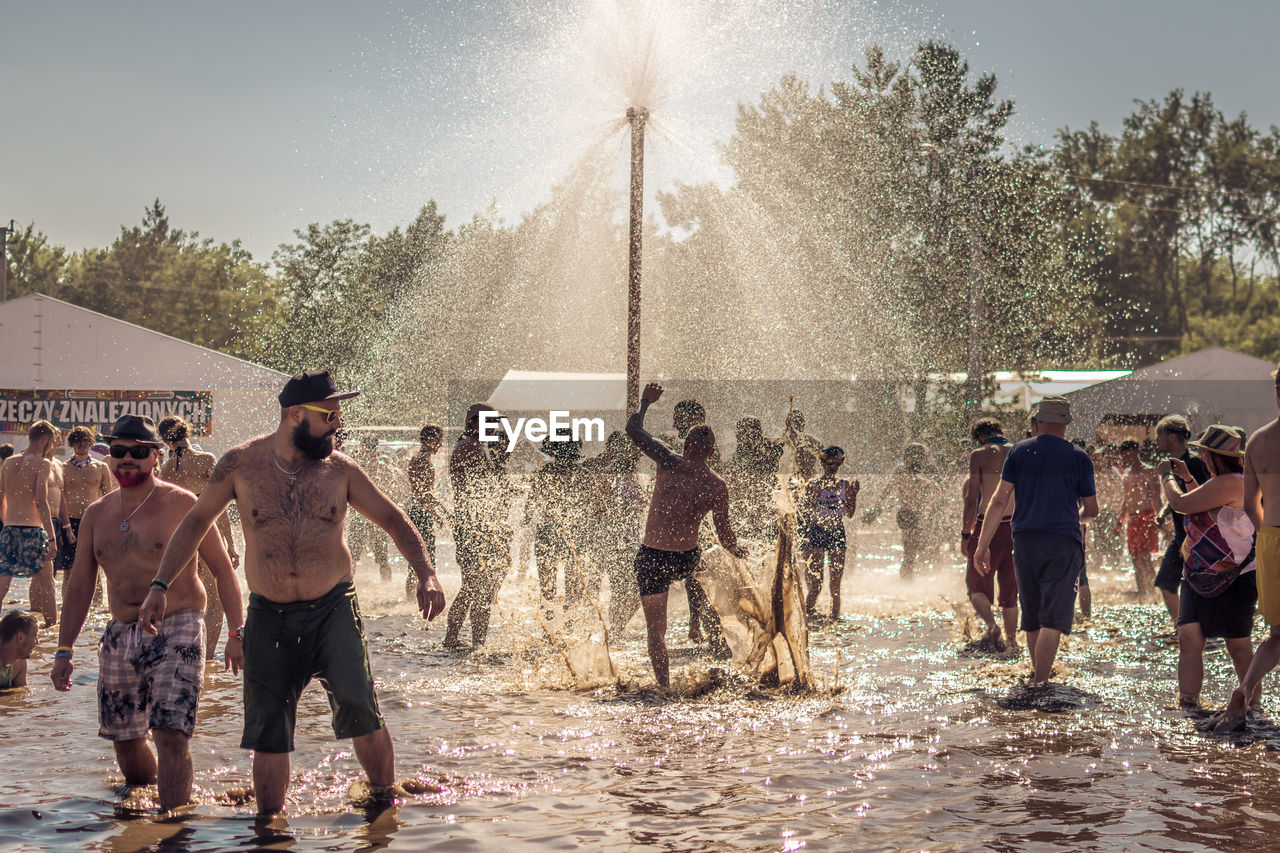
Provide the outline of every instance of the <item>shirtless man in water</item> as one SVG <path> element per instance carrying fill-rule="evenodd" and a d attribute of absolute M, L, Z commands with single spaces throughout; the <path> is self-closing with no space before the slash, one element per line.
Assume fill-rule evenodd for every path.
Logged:
<path fill-rule="evenodd" d="M 652 382 L 645 388 L 639 411 L 629 417 L 625 430 L 638 447 L 657 464 L 657 472 L 642 544 L 634 562 L 648 631 L 648 649 L 658 685 L 664 689 L 669 686 L 669 658 L 665 639 L 669 586 L 675 580 L 698 583 L 692 576 L 701 558 L 697 530 L 706 513 L 711 512 L 717 535 L 724 548 L 738 558 L 746 555 L 730 526 L 728 490 L 723 479 L 712 471 L 707 462 L 715 451 L 715 435 L 708 425 L 692 427 L 685 439 L 683 456 L 671 452 L 644 429 L 643 422 L 648 408 L 662 396 L 662 386 Z M 718 616 L 712 607 L 705 614 L 713 641 L 723 643 Z"/>
<path fill-rule="evenodd" d="M 1014 565 L 1011 521 L 1015 507 L 1015 498 L 1011 495 L 990 545 L 992 572 L 984 574 L 978 571 L 973 558 L 973 547 L 977 541 L 975 532 L 981 530 L 986 506 L 999 487 L 1004 461 L 1013 445 L 1005 436 L 1002 422 L 993 418 L 980 418 L 971 425 L 970 436 L 977 448 L 970 453 L 968 478 L 965 482 L 961 535 L 963 552 L 968 558 L 966 584 L 972 606 L 987 626 L 986 639 L 998 647 L 1005 643 L 1016 644 L 1018 612 L 1018 588 Z M 993 603 L 998 603 L 1002 612 L 1004 637 L 993 613 Z M 995 595 L 997 579 L 999 583 L 999 599 Z"/>
<path fill-rule="evenodd" d="M 1269 628 L 1268 636 L 1257 649 L 1246 673 L 1231 695 L 1227 708 L 1215 719 L 1215 731 L 1221 733 L 1243 728 L 1251 699 L 1256 700 L 1263 678 L 1280 664 L 1280 419 L 1274 419 L 1250 436 L 1245 447 L 1244 468 L 1244 507 L 1256 531 L 1256 577 L 1258 589 L 1258 609 Z M 1280 371 L 1271 373 L 1275 381 L 1275 402 L 1280 409 Z"/>
<path fill-rule="evenodd" d="M 337 738 L 353 738 L 354 751 L 376 796 L 382 796 L 395 784 L 393 745 L 377 704 L 354 586 L 351 555 L 342 534 L 348 504 L 387 532 L 418 575 L 417 604 L 428 620 L 444 609 L 444 595 L 419 535 L 406 515 L 375 487 L 364 471 L 343 453 L 333 453 L 333 434 L 342 426 L 340 401 L 359 392 L 339 393 L 328 371 L 292 376 L 279 396 L 280 418 L 276 431 L 229 450 L 219 461 L 205 489 L 169 541 L 157 577 L 167 582 L 192 562 L 197 545 L 233 499 L 238 503 L 245 544 L 245 573 L 251 595 L 244 632 L 244 731 L 241 747 L 253 750 L 254 790 L 260 815 L 277 813 L 284 809 L 299 696 L 313 677 L 321 679 L 333 710 L 333 728 Z M 153 592 L 143 604 L 139 619 L 159 622 L 165 611 L 164 596 Z"/>
<path fill-rule="evenodd" d="M 192 448 L 189 440 L 190 426 L 180 418 L 171 415 L 162 419 L 157 426 L 160 436 L 172 452 L 159 469 L 159 477 L 190 491 L 198 497 L 212 475 L 216 462 L 215 455 Z M 216 650 L 224 614 L 216 601 L 210 601 L 205 613 L 206 656 L 212 658 Z M 240 559 L 235 547 L 229 515 L 225 511 L 215 523 L 234 568 L 239 568 Z M 201 582 L 207 587 L 214 581 L 211 572 L 204 559 L 199 559 L 198 568 Z"/>
<path fill-rule="evenodd" d="M 209 595 L 196 574 L 194 552 L 180 567 L 159 579 L 164 545 L 197 499 L 191 492 L 154 477 L 160 439 L 150 418 L 124 416 L 112 427 L 110 468 L 122 488 L 89 506 L 82 518 L 76 561 L 65 584 L 64 616 L 50 679 L 58 691 L 71 688 L 73 647 L 87 617 L 100 566 L 105 576 L 111 617 L 100 642 L 97 686 L 101 736 L 112 741 L 119 766 L 128 785 L 157 784 L 161 809 L 169 810 L 190 802 L 193 774 L 190 746 L 203 679 L 204 612 Z M 220 538 L 214 533 L 199 543 L 200 556 L 209 563 L 223 607 L 237 630 L 241 624 L 242 603 L 239 585 Z M 143 601 L 165 601 L 167 616 L 161 631 L 142 612 Z M 227 666 L 238 672 L 243 659 L 240 638 L 233 630 L 226 647 Z M 149 731 L 157 747 L 154 754 L 146 739 Z"/>
<path fill-rule="evenodd" d="M 58 570 L 68 575 L 74 563 L 79 527 L 87 507 L 116 488 L 115 482 L 106 464 L 90 457 L 89 452 L 94 440 L 92 432 L 84 426 L 78 426 L 71 430 L 67 441 L 74 455 L 63 464 L 64 493 L 63 498 L 67 509 L 69 528 L 64 546 L 60 548 L 57 563 Z"/>
<path fill-rule="evenodd" d="M 30 597 L 33 608 L 40 608 L 46 627 L 57 621 L 52 564 L 57 552 L 53 514 L 49 498 L 50 471 L 52 466 L 46 455 L 47 447 L 56 440 L 57 431 L 48 421 L 38 421 L 29 428 L 27 449 L 7 459 L 0 468 L 0 506 L 4 526 L 0 530 L 0 604 L 8 592 L 13 577 L 30 578 Z"/>

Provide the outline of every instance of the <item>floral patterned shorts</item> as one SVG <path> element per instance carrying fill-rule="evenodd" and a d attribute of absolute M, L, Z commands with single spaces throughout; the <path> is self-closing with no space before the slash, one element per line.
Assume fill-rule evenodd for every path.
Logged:
<path fill-rule="evenodd" d="M 0 575 L 21 578 L 32 577 L 45 567 L 49 551 L 49 536 L 42 526 L 7 525 L 0 529 Z"/>
<path fill-rule="evenodd" d="M 148 634 L 135 622 L 125 623 L 113 620 L 107 624 L 100 642 L 98 689 L 101 737 L 117 742 L 141 739 L 150 729 L 177 730 L 191 736 L 194 730 L 199 694 L 202 686 L 205 642 L 203 610 L 185 609 L 166 614 L 157 635 Z"/>

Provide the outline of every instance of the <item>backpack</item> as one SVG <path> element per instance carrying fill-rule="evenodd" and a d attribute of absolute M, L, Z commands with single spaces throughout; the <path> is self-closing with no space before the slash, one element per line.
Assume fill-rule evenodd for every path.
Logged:
<path fill-rule="evenodd" d="M 1254 537 L 1254 543 L 1244 560 L 1238 563 L 1234 559 L 1232 549 L 1218 524 L 1216 513 L 1208 511 L 1186 515 L 1184 522 L 1186 537 L 1181 547 L 1184 563 L 1184 578 L 1193 591 L 1205 598 L 1219 597 L 1237 579 L 1242 569 L 1253 563 L 1256 550 L 1256 531 Z"/>

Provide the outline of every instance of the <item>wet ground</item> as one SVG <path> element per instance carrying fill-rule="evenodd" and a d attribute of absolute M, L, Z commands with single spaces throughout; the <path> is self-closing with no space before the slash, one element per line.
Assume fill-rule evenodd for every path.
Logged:
<path fill-rule="evenodd" d="M 11 850 L 225 850 L 626 849 L 641 845 L 661 850 L 1019 849 L 1180 850 L 1268 848 L 1279 829 L 1280 730 L 1259 719 L 1233 740 L 1207 737 L 1174 705 L 1176 646 L 1159 636 L 1172 629 L 1163 607 L 1135 602 L 1127 574 L 1092 567 L 1095 612 L 1063 646 L 1055 690 L 1026 695 L 1027 659 L 968 650 L 961 571 L 944 555 L 937 571 L 907 585 L 897 580 L 891 540 L 862 537 L 857 567 L 845 579 L 846 615 L 832 626 L 814 622 L 811 640 L 817 689 L 802 696 L 762 691 L 732 676 L 708 677 L 715 662 L 684 639 L 683 606 L 670 629 L 678 680 L 697 698 L 665 699 L 653 691 L 638 618 L 617 644 L 614 656 L 624 687 L 575 691 L 566 668 L 529 616 L 530 581 L 514 577 L 505 585 L 486 654 L 450 654 L 439 648 L 443 625 L 424 626 L 397 597 L 403 566 L 388 585 L 366 564 L 357 575 L 383 710 L 396 743 L 398 776 L 412 782 L 413 795 L 388 809 L 365 811 L 352 805 L 349 790 L 361 777 L 348 742 L 332 741 L 326 701 L 314 685 L 302 699 L 288 816 L 258 823 L 243 798 L 250 779 L 250 756 L 237 747 L 241 717 L 239 679 L 210 670 L 193 748 L 198 804 L 185 815 L 160 818 L 144 790 L 123 798 L 110 747 L 96 735 L 94 642 L 104 619 L 95 614 L 77 646 L 78 669 L 71 693 L 57 694 L 48 683 L 54 637 L 42 642 L 32 663 L 33 688 L 0 695 L 0 835 Z M 1220 647 L 1207 655 L 1205 703 L 1223 702 L 1231 684 L 1230 664 Z M 442 576 L 451 594 L 458 582 L 446 559 Z"/>

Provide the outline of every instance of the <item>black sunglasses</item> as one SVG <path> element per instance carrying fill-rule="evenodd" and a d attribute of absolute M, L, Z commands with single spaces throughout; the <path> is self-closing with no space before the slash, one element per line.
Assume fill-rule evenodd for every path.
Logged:
<path fill-rule="evenodd" d="M 119 445 L 111 445 L 109 451 L 112 458 L 119 459 L 123 459 L 127 454 L 136 460 L 142 460 L 147 458 L 156 448 L 146 445 L 135 445 L 131 446 Z"/>

